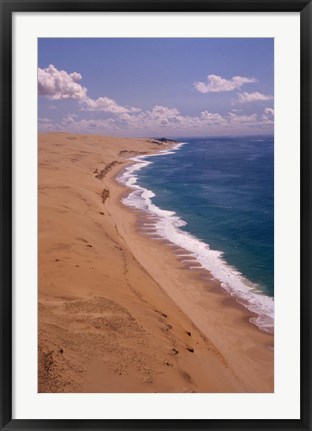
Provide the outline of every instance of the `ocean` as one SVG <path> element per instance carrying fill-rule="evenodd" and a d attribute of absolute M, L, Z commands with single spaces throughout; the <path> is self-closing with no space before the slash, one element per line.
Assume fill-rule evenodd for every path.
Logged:
<path fill-rule="evenodd" d="M 274 321 L 274 137 L 254 136 L 250 137 L 183 139 L 171 151 L 163 151 L 157 155 L 141 156 L 131 158 L 135 163 L 126 169 L 120 180 L 134 190 L 123 200 L 124 204 L 156 215 L 155 229 L 159 235 L 184 248 L 193 254 L 200 266 L 210 271 L 215 278 L 219 279 L 223 288 L 257 316 L 250 321 L 264 331 L 273 332 Z"/>

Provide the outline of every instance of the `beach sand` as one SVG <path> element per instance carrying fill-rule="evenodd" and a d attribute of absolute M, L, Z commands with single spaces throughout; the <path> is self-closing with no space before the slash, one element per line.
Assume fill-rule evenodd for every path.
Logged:
<path fill-rule="evenodd" d="M 182 262 L 183 258 L 176 255 L 184 252 L 152 236 L 142 225 L 147 219 L 138 211 L 129 209 L 121 203 L 121 197 L 128 191 L 114 178 L 129 162 L 128 158 L 135 155 L 155 152 L 170 147 L 170 143 L 157 143 L 142 139 L 113 138 L 93 135 L 75 135 L 63 133 L 39 134 L 39 307 L 38 392 L 272 392 L 274 388 L 274 368 L 273 335 L 261 331 L 249 322 L 251 314 L 226 293 L 206 270 L 188 268 L 194 263 Z"/>

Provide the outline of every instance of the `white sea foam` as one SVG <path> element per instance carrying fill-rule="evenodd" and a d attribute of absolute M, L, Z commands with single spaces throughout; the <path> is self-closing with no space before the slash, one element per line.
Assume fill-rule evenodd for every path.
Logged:
<path fill-rule="evenodd" d="M 152 191 L 142 187 L 137 184 L 137 172 L 154 162 L 145 159 L 154 157 L 172 154 L 187 143 L 178 143 L 170 150 L 163 150 L 156 154 L 139 156 L 131 158 L 135 163 L 127 168 L 118 179 L 133 190 L 127 197 L 123 198 L 122 202 L 126 205 L 149 213 L 156 217 L 154 222 L 147 224 L 154 227 L 155 234 L 188 251 L 188 257 L 193 257 L 200 265 L 191 268 L 203 268 L 207 270 L 217 279 L 221 282 L 221 286 L 230 294 L 236 298 L 238 302 L 257 315 L 249 320 L 254 324 L 264 331 L 269 332 L 273 332 L 274 326 L 274 299 L 266 295 L 261 291 L 260 287 L 247 279 L 235 268 L 227 263 L 224 259 L 222 251 L 212 250 L 208 245 L 191 234 L 180 229 L 180 228 L 188 224 L 173 211 L 164 210 L 153 204 L 152 199 L 155 195 Z"/>

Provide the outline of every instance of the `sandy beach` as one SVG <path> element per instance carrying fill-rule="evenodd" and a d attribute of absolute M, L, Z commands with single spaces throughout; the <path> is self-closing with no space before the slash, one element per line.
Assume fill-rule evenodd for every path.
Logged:
<path fill-rule="evenodd" d="M 135 155 L 157 152 L 171 147 L 171 143 L 152 140 L 119 138 L 61 133 L 44 133 L 39 135 L 39 183 L 38 188 L 39 216 L 39 303 L 38 360 L 39 392 L 274 392 L 274 336 L 260 330 L 248 321 L 253 316 L 224 291 L 208 272 L 202 269 L 190 269 L 192 263 L 180 255 L 184 251 L 153 236 L 153 232 L 145 229 L 146 215 L 123 205 L 120 199 L 129 191 L 115 179 Z"/>

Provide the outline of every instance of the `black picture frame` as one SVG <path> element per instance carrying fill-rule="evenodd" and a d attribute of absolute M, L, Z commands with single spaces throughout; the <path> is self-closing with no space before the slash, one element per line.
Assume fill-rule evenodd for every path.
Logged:
<path fill-rule="evenodd" d="M 155 1 L 99 0 L 87 1 L 83 0 L 65 1 L 22 0 L 18 1 L 0 0 L 1 26 L 1 112 L 0 120 L 1 140 L 0 150 L 1 172 L 0 210 L 1 214 L 0 247 L 0 269 L 1 279 L 0 302 L 1 312 L 0 353 L 1 357 L 0 386 L 0 424 L 2 430 L 65 430 L 69 429 L 82 430 L 113 429 L 136 430 L 196 429 L 219 430 L 312 430 L 311 419 L 311 309 L 311 221 L 311 173 L 311 83 L 311 36 L 312 8 L 311 1 L 303 0 L 203 0 Z M 12 232 L 12 71 L 12 17 L 14 12 L 93 12 L 96 11 L 134 12 L 202 12 L 300 12 L 300 49 L 301 85 L 300 93 L 301 101 L 300 151 L 301 187 L 300 193 L 301 203 L 301 247 L 301 318 L 301 374 L 300 378 L 301 390 L 301 418 L 297 420 L 74 420 L 32 420 L 12 419 Z"/>

